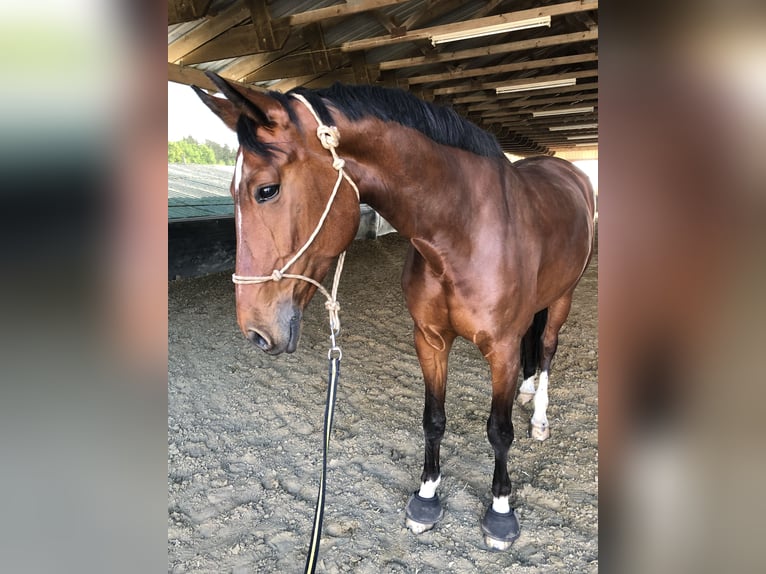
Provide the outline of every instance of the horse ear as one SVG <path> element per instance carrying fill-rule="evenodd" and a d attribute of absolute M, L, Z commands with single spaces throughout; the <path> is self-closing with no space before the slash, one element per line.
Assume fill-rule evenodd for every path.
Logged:
<path fill-rule="evenodd" d="M 206 75 L 215 84 L 231 103 L 243 113 L 247 114 L 259 124 L 269 127 L 280 125 L 284 125 L 289 121 L 287 112 L 279 101 L 265 93 L 236 82 L 231 82 L 212 72 L 208 71 Z"/>
<path fill-rule="evenodd" d="M 209 94 L 196 86 L 192 85 L 191 87 L 200 98 L 225 124 L 228 127 L 234 131 L 236 131 L 237 122 L 241 114 L 240 109 L 227 99 L 215 97 Z"/>

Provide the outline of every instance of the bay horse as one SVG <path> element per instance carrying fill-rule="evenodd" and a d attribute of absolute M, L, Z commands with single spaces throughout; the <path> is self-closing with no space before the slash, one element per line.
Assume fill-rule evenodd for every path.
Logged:
<path fill-rule="evenodd" d="M 420 486 L 408 499 L 405 523 L 416 534 L 432 528 L 444 514 L 436 489 L 440 482 L 440 445 L 446 428 L 445 401 L 448 356 L 456 336 L 473 342 L 491 366 L 492 398 L 486 429 L 494 453 L 493 500 L 480 523 L 488 547 L 505 551 L 520 534 L 518 519 L 509 502 L 512 488 L 507 468 L 508 451 L 515 436 L 511 416 L 520 370 L 524 371 L 519 400 L 535 399 L 529 434 L 544 441 L 551 430 L 546 414 L 550 366 L 557 348 L 558 334 L 570 311 L 573 293 L 590 260 L 594 241 L 594 192 L 586 175 L 566 160 L 537 156 L 513 163 L 506 158 L 495 138 L 449 109 L 427 103 L 400 89 L 336 84 L 323 90 L 295 89 L 287 93 L 263 92 L 207 74 L 225 97 L 217 97 L 193 86 L 204 103 L 238 134 L 239 145 L 231 190 L 234 202 L 237 243 L 235 281 L 237 323 L 245 336 L 257 347 L 272 355 L 297 350 L 303 312 L 335 259 L 354 239 L 360 220 L 359 201 L 369 204 L 410 242 L 402 277 L 403 292 L 414 323 L 414 343 L 425 381 L 423 420 L 425 454 Z"/>

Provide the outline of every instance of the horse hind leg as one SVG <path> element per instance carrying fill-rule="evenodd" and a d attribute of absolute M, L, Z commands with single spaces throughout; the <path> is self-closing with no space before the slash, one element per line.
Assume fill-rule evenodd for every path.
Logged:
<path fill-rule="evenodd" d="M 523 381 L 519 389 L 517 396 L 517 400 L 521 405 L 525 405 L 533 399 L 535 395 L 535 377 L 541 356 L 542 336 L 547 319 L 547 308 L 535 314 L 533 321 L 522 340 L 521 347 L 521 360 L 523 377 Z"/>
<path fill-rule="evenodd" d="M 550 437 L 550 425 L 547 417 L 548 397 L 548 388 L 550 367 L 558 346 L 558 334 L 570 312 L 573 292 L 570 292 L 551 304 L 541 341 L 540 372 L 537 391 L 534 396 L 534 410 L 530 423 L 529 434 L 531 438 L 542 441 Z"/>

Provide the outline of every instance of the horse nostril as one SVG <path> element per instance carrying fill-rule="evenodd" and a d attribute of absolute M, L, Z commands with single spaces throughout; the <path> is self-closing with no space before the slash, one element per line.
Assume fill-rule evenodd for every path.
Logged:
<path fill-rule="evenodd" d="M 266 338 L 256 331 L 252 329 L 248 329 L 247 337 L 250 341 L 254 345 L 264 351 L 269 351 L 272 347 L 271 343 Z"/>

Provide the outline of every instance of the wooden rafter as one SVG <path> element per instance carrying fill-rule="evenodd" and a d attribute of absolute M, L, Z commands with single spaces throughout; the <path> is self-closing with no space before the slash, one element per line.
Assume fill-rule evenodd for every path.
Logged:
<path fill-rule="evenodd" d="M 475 58 L 556 45 L 597 39 L 599 31 L 595 30 L 541 38 L 537 39 L 513 42 L 451 52 L 444 52 L 430 58 L 418 57 L 388 60 L 379 64 L 381 70 L 390 70 Z"/>
<path fill-rule="evenodd" d="M 597 134 L 597 129 L 579 127 L 550 131 L 550 125 L 566 128 L 592 116 L 590 123 L 597 124 L 597 112 L 570 117 L 531 118 L 530 111 L 543 108 L 598 104 L 598 25 L 597 0 L 549 0 L 558 4 L 493 0 L 472 4 L 468 11 L 464 0 L 336 0 L 330 7 L 327 0 L 306 0 L 300 4 L 301 13 L 289 13 L 299 6 L 265 0 L 212 1 L 208 0 L 168 0 L 169 22 L 189 22 L 168 28 L 168 80 L 217 90 L 201 69 L 213 69 L 227 79 L 257 88 L 285 91 L 298 86 L 325 87 L 335 82 L 386 85 L 409 90 L 424 99 L 451 107 L 496 136 L 505 150 L 520 154 L 549 154 L 558 149 L 573 149 L 574 143 L 566 137 Z M 454 50 L 450 44 L 431 45 L 432 34 L 470 30 L 501 21 L 524 19 L 538 15 L 554 17 L 550 28 L 503 36 L 503 43 L 493 36 L 473 43 L 475 48 Z M 495 87 L 541 81 L 564 76 L 578 78 L 576 85 L 496 95 Z M 371 30 L 386 30 L 386 36 L 370 37 Z M 274 19 L 271 10 L 289 10 Z M 377 50 L 390 45 L 392 50 Z"/>
<path fill-rule="evenodd" d="M 302 34 L 302 38 L 309 43 L 308 50 L 300 50 L 290 54 L 278 55 L 271 61 L 262 65 L 243 76 L 243 82 L 250 83 L 284 79 L 328 72 L 342 64 L 345 58 L 339 51 L 327 51 L 319 25 L 313 24 L 305 28 Z"/>
<path fill-rule="evenodd" d="M 346 42 L 341 45 L 341 51 L 350 52 L 358 50 L 366 50 L 398 43 L 422 40 L 428 40 L 435 35 L 457 32 L 466 32 L 481 27 L 502 24 L 529 19 L 535 17 L 561 15 L 598 8 L 598 0 L 580 0 L 573 2 L 569 2 L 481 18 L 406 32 L 400 36 L 384 36 Z"/>
<path fill-rule="evenodd" d="M 551 121 L 560 123 L 568 118 L 571 120 L 576 117 L 578 121 L 585 123 L 593 123 L 597 118 L 597 111 L 589 113 L 578 114 L 575 116 L 558 116 L 551 120 L 551 117 L 541 118 L 532 118 L 530 113 L 543 109 L 539 107 L 528 109 L 521 109 L 515 111 L 507 117 L 500 120 L 493 120 L 494 123 L 500 123 L 505 126 L 511 127 L 511 126 L 535 128 L 543 127 L 547 132 L 547 127 Z"/>
<path fill-rule="evenodd" d="M 283 24 L 278 24 L 272 20 L 271 15 L 266 0 L 243 0 L 251 11 L 252 27 L 252 32 L 262 52 L 263 51 L 281 49 L 285 42 L 289 33 L 289 25 Z"/>
<path fill-rule="evenodd" d="M 525 61 L 495 66 L 491 66 L 467 70 L 459 70 L 442 74 L 436 74 L 411 78 L 407 78 L 409 85 L 420 83 L 473 78 L 504 73 L 579 63 L 593 62 L 598 60 L 598 55 L 594 53 L 588 54 L 578 54 L 576 55 Z"/>
<path fill-rule="evenodd" d="M 195 20 L 203 17 L 207 11 L 212 0 L 168 0 L 168 24 L 175 24 Z"/>
<path fill-rule="evenodd" d="M 533 99 L 525 98 L 518 100 L 512 100 L 492 108 L 487 108 L 482 110 L 474 111 L 469 108 L 465 113 L 477 113 L 481 117 L 487 119 L 500 116 L 507 114 L 509 109 L 514 108 L 526 107 L 532 105 L 540 106 L 551 104 L 575 104 L 579 102 L 588 102 L 598 100 L 598 94 L 573 94 L 573 95 L 548 98 Z"/>
<path fill-rule="evenodd" d="M 236 4 L 212 18 L 206 20 L 198 26 L 168 46 L 168 62 L 177 62 L 186 55 L 236 25 L 241 23 L 251 16 L 248 7 Z"/>
<path fill-rule="evenodd" d="M 421 9 L 402 22 L 402 26 L 406 29 L 411 29 L 433 20 L 448 13 L 464 4 L 466 0 L 444 0 L 437 2 L 425 2 Z"/>
<path fill-rule="evenodd" d="M 529 77 L 493 82 L 485 82 L 478 85 L 474 84 L 465 84 L 454 86 L 434 89 L 434 94 L 438 96 L 448 95 L 479 90 L 494 90 L 502 86 L 515 86 L 527 84 L 533 81 L 537 82 L 562 80 L 568 78 L 583 78 L 596 77 L 598 74 L 598 70 L 583 70 L 540 76 Z"/>
<path fill-rule="evenodd" d="M 405 3 L 411 0 L 361 0 L 359 1 L 345 3 L 295 14 L 276 20 L 275 23 L 284 23 L 290 26 L 298 26 L 312 23 L 323 22 L 331 19 L 344 17 L 389 6 Z"/>
<path fill-rule="evenodd" d="M 168 62 L 168 81 L 189 85 L 195 85 L 204 89 L 217 92 L 218 88 L 213 83 L 205 74 L 203 71 L 195 68 L 185 67 Z M 234 81 L 236 80 L 226 77 L 227 80 Z M 254 86 L 249 86 L 250 88 L 259 89 Z"/>
<path fill-rule="evenodd" d="M 484 109 L 486 106 L 493 107 L 496 102 L 503 100 L 516 99 L 520 97 L 527 97 L 526 94 L 509 93 L 507 94 L 500 94 L 488 97 L 486 94 L 466 96 L 459 97 L 452 100 L 455 104 L 477 104 L 476 109 Z M 538 97 L 578 91 L 595 90 L 599 85 L 595 82 L 586 83 L 558 88 L 553 88 L 537 90 L 530 92 L 528 97 L 536 96 Z"/>
<path fill-rule="evenodd" d="M 224 70 L 228 74 L 233 78 L 237 78 L 243 81 L 247 77 L 268 64 L 275 62 L 279 59 L 297 52 L 307 47 L 306 41 L 298 34 L 292 34 L 287 40 L 281 50 L 276 51 L 264 52 L 239 58 L 227 66 Z"/>

